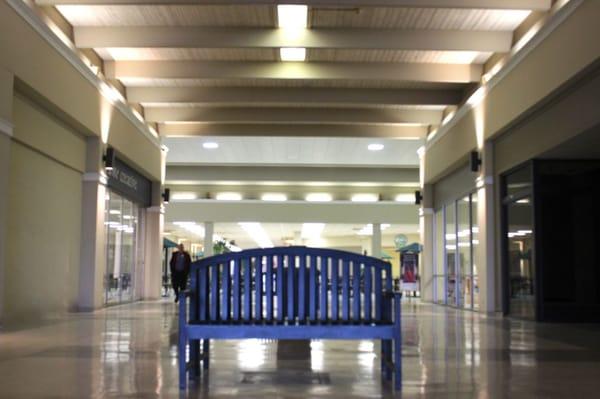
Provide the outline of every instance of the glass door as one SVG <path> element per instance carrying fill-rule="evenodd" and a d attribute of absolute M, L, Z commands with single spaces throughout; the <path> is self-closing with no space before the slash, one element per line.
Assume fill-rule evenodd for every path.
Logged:
<path fill-rule="evenodd" d="M 471 218 L 470 195 L 457 200 L 457 226 L 458 230 L 457 235 L 457 256 L 459 274 L 458 278 L 459 284 L 459 292 L 457 296 L 457 305 L 461 307 L 472 308 L 473 298 L 473 277 L 471 257 L 472 257 L 471 244 Z"/>
<path fill-rule="evenodd" d="M 137 205 L 113 192 L 108 192 L 106 198 L 106 216 L 105 220 L 106 232 L 107 264 L 105 278 L 105 304 L 113 304 L 132 301 L 134 299 L 133 290 L 135 270 L 137 241 L 136 237 L 139 209 Z"/>
<path fill-rule="evenodd" d="M 531 204 L 531 197 L 525 197 L 506 205 L 507 230 L 506 234 L 508 271 L 508 284 L 509 312 L 512 316 L 529 319 L 535 319 L 535 268 L 532 260 L 533 242 L 533 210 Z"/>
<path fill-rule="evenodd" d="M 446 274 L 446 296 L 447 294 L 446 303 L 449 305 L 457 305 L 457 293 L 458 287 L 456 262 L 457 250 L 457 244 L 455 216 L 455 202 L 445 207 L 446 226 L 445 231 Z"/>

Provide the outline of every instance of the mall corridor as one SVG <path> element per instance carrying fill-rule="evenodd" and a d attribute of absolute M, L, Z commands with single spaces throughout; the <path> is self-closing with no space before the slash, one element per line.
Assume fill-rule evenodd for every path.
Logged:
<path fill-rule="evenodd" d="M 158 301 L 122 305 L 87 314 L 71 315 L 34 328 L 23 328 L 0 335 L 0 397 L 13 399 L 30 398 L 234 398 L 363 398 L 394 397 L 391 387 L 381 382 L 379 368 L 379 345 L 370 341 L 312 341 L 309 348 L 301 342 L 293 342 L 278 351 L 277 342 L 252 340 L 240 341 L 220 341 L 212 345 L 213 354 L 210 371 L 204 374 L 201 388 L 192 387 L 185 395 L 177 389 L 176 312 L 172 302 Z M 508 320 L 439 306 L 406 302 L 403 307 L 404 361 L 404 390 L 395 397 L 412 398 L 593 398 L 599 390 L 598 367 L 600 360 L 599 326 L 563 325 L 540 325 L 533 322 Z"/>

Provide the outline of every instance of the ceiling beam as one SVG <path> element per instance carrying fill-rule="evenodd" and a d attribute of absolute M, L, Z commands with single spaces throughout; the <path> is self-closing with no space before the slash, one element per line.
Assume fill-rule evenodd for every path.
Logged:
<path fill-rule="evenodd" d="M 293 124 L 297 123 L 350 124 L 421 124 L 425 125 L 440 124 L 442 117 L 442 110 L 404 109 L 347 108 L 341 108 L 267 107 L 199 107 L 178 106 L 174 107 L 145 107 L 144 117 L 148 122 L 198 122 L 221 123 L 280 123 Z"/>
<path fill-rule="evenodd" d="M 163 26 L 91 27 L 74 27 L 75 45 L 79 48 L 260 48 L 299 47 L 318 49 L 382 49 L 405 50 L 458 51 L 509 52 L 512 44 L 512 32 L 500 31 L 424 30 L 362 29 L 307 29 L 292 33 L 284 29 L 268 28 L 243 28 L 173 27 Z"/>
<path fill-rule="evenodd" d="M 497 9 L 538 10 L 542 11 L 547 10 L 551 7 L 552 0 L 286 0 L 284 4 L 303 4 L 313 7 L 405 7 L 432 8 L 452 8 Z M 212 5 L 273 5 L 280 4 L 282 0 L 34 0 L 39 5 L 64 5 L 68 4 L 81 5 L 171 5 L 175 4 Z"/>
<path fill-rule="evenodd" d="M 213 137 L 217 136 L 268 137 L 364 137 L 375 138 L 406 139 L 425 138 L 428 132 L 427 126 L 395 125 L 367 125 L 303 124 L 220 124 L 198 123 L 186 123 L 184 124 L 158 124 L 158 130 L 161 137 L 209 136 Z"/>
<path fill-rule="evenodd" d="M 105 63 L 105 73 L 108 78 L 115 79 L 135 78 L 192 79 L 283 79 L 287 80 L 300 79 L 330 80 L 343 79 L 433 82 L 440 83 L 470 83 L 479 81 L 482 73 L 482 65 L 437 64 L 429 63 L 362 63 L 308 62 L 229 62 L 213 61 L 209 62 L 199 61 L 110 61 Z"/>
<path fill-rule="evenodd" d="M 202 165 L 190 166 L 167 164 L 165 182 L 172 185 L 233 184 L 249 184 L 272 185 L 279 183 L 289 185 L 300 185 L 320 183 L 322 188 L 330 184 L 338 186 L 367 184 L 372 185 L 387 185 L 413 187 L 419 187 L 419 168 L 345 167 L 334 167 L 262 166 L 220 166 Z"/>
<path fill-rule="evenodd" d="M 464 96 L 461 90 L 389 89 L 348 89 L 326 88 L 282 88 L 262 87 L 240 88 L 186 87 L 127 87 L 127 100 L 136 103 L 148 104 L 155 103 L 190 103 L 218 105 L 271 104 L 275 105 L 304 104 L 315 106 L 324 104 L 333 105 L 458 105 Z"/>

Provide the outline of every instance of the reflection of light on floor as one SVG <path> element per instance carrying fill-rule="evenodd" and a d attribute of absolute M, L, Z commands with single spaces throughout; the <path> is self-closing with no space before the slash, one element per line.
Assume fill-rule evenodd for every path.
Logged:
<path fill-rule="evenodd" d="M 314 371 L 323 371 L 324 355 L 324 346 L 322 341 L 311 341 L 311 369 Z"/>
<path fill-rule="evenodd" d="M 358 348 L 360 352 L 373 352 L 374 350 L 374 342 L 372 341 L 366 340 L 362 340 L 359 342 L 359 346 Z"/>
<path fill-rule="evenodd" d="M 376 355 L 373 353 L 360 353 L 358 356 L 358 362 L 360 366 L 369 370 L 372 370 L 374 367 L 374 362 Z"/>
<path fill-rule="evenodd" d="M 238 343 L 238 364 L 244 369 L 256 369 L 265 364 L 266 358 L 266 342 L 256 339 L 250 339 L 246 340 L 243 340 Z"/>

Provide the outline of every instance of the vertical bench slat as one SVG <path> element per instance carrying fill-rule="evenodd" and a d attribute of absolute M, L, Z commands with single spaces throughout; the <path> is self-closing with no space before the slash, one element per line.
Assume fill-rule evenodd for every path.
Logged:
<path fill-rule="evenodd" d="M 284 292 L 284 261 L 282 256 L 278 256 L 276 266 L 277 266 L 276 270 L 277 288 L 276 286 L 277 302 L 277 322 L 284 322 Z"/>
<path fill-rule="evenodd" d="M 338 315 L 339 291 L 338 287 L 339 283 L 339 258 L 332 258 L 331 277 L 332 275 L 331 282 L 331 318 L 334 322 L 338 320 Z"/>
<path fill-rule="evenodd" d="M 241 259 L 237 258 L 234 260 L 233 271 L 233 313 L 232 317 L 234 321 L 240 321 L 240 303 L 241 299 L 240 280 L 240 260 Z"/>
<path fill-rule="evenodd" d="M 273 255 L 267 255 L 266 260 L 266 272 L 265 285 L 266 307 L 266 320 L 271 321 L 273 320 Z"/>
<path fill-rule="evenodd" d="M 360 321 L 361 317 L 360 312 L 360 277 L 361 265 L 358 261 L 354 260 L 352 263 L 353 269 L 352 299 L 353 305 L 352 317 L 354 321 Z"/>
<path fill-rule="evenodd" d="M 311 322 L 315 322 L 317 318 L 317 272 L 316 257 L 312 256 L 310 257 L 309 282 L 309 319 Z"/>
<path fill-rule="evenodd" d="M 296 256 L 292 254 L 287 256 L 287 291 L 286 289 L 287 297 L 287 321 L 293 322 L 296 316 L 295 312 L 297 297 L 297 290 L 295 285 L 296 275 Z"/>
<path fill-rule="evenodd" d="M 231 298 L 230 291 L 230 273 L 231 261 L 226 261 L 223 265 L 222 275 L 221 290 L 221 320 L 225 321 L 229 320 L 229 316 L 230 308 L 229 306 Z"/>
<path fill-rule="evenodd" d="M 219 297 L 219 264 L 210 264 L 211 272 L 211 287 L 210 310 L 210 321 L 217 321 L 219 316 L 218 317 Z"/>
<path fill-rule="evenodd" d="M 328 268 L 329 258 L 322 256 L 320 258 L 320 304 L 319 308 L 321 321 L 326 321 L 328 318 L 327 295 L 328 297 Z"/>
<path fill-rule="evenodd" d="M 244 321 L 250 322 L 252 316 L 251 312 L 252 308 L 252 298 L 251 285 L 252 279 L 250 259 L 242 259 L 244 274 L 243 272 L 244 288 L 244 316 Z"/>
<path fill-rule="evenodd" d="M 303 253 L 299 256 L 298 279 L 298 318 L 299 322 L 303 322 L 306 317 L 306 286 L 307 288 L 306 279 L 306 257 Z"/>
<path fill-rule="evenodd" d="M 206 321 L 207 317 L 208 295 L 207 287 L 208 282 L 207 266 L 203 265 L 198 269 L 199 279 L 198 291 L 199 311 L 199 321 Z"/>
<path fill-rule="evenodd" d="M 375 267 L 374 270 L 375 280 L 374 284 L 375 302 L 375 321 L 380 322 L 382 319 L 382 300 L 383 295 L 382 276 L 382 269 L 379 267 Z"/>
<path fill-rule="evenodd" d="M 364 304 L 363 308 L 364 316 L 363 321 L 371 321 L 372 313 L 372 272 L 373 266 L 370 264 L 364 264 Z"/>
<path fill-rule="evenodd" d="M 262 269 L 262 256 L 256 256 L 254 265 L 255 277 L 255 294 L 254 298 L 255 304 L 254 321 L 261 321 L 263 316 L 262 311 L 263 298 L 262 287 L 262 280 L 263 276 Z"/>
<path fill-rule="evenodd" d="M 349 321 L 349 317 L 350 313 L 349 309 L 350 297 L 350 263 L 348 259 L 343 259 L 342 282 L 342 321 Z"/>

